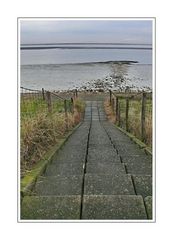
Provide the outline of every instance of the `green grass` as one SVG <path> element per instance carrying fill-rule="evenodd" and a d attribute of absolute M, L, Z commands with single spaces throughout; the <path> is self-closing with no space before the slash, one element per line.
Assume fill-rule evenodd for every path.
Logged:
<path fill-rule="evenodd" d="M 38 99 L 26 99 L 22 100 L 21 98 L 21 117 L 31 117 L 35 116 L 40 113 L 47 112 L 48 112 L 48 107 L 47 102 L 40 97 L 36 98 Z M 53 101 L 52 102 L 52 108 L 51 106 L 52 113 L 58 112 L 61 113 L 65 111 L 64 108 L 64 101 L 62 100 L 55 100 Z M 70 111 L 71 109 L 71 101 L 69 100 L 67 100 L 67 111 Z"/>

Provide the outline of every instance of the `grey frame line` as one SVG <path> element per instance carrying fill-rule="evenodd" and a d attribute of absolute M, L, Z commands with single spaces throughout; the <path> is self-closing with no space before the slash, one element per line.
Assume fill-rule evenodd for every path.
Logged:
<path fill-rule="evenodd" d="M 17 158 L 17 223 L 156 223 L 156 30 L 157 24 L 156 17 L 109 17 L 69 17 L 23 17 L 21 16 L 16 18 L 17 22 L 17 104 Z M 108 220 L 103 221 L 91 220 L 85 221 L 87 220 L 79 220 L 73 221 L 69 220 L 61 221 L 38 221 L 21 221 L 19 215 L 20 217 L 20 172 L 19 174 L 20 167 L 20 163 L 19 159 L 20 153 L 19 154 L 20 134 L 19 135 L 20 127 L 20 111 L 19 102 L 20 96 L 19 98 L 20 90 L 20 83 L 19 78 L 20 74 L 19 69 L 19 55 L 20 51 L 19 40 L 19 24 L 21 19 L 57 19 L 55 20 L 62 19 L 77 19 L 77 20 L 81 19 L 85 19 L 86 21 L 90 19 L 100 20 L 103 19 L 103 20 L 110 19 L 114 20 L 129 19 L 129 21 L 135 20 L 139 19 L 150 20 L 154 23 L 154 26 L 152 30 L 152 33 L 154 37 L 152 54 L 154 59 L 154 62 L 152 59 L 152 67 L 154 75 L 154 79 L 152 79 L 152 82 L 154 86 L 153 92 L 154 96 L 153 100 L 154 106 L 152 107 L 153 109 L 153 118 L 154 116 L 153 123 L 154 123 L 153 130 L 153 148 L 153 154 L 152 158 L 154 163 L 153 173 L 153 182 L 154 187 L 153 191 L 154 201 L 153 208 L 154 212 L 153 221 L 139 221 L 133 220 L 135 221 L 129 220 L 131 221 L 123 220 L 122 221 L 116 220 L 112 221 Z"/>

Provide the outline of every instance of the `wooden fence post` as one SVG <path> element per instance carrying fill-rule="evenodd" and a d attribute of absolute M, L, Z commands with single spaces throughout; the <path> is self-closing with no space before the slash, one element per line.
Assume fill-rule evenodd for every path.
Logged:
<path fill-rule="evenodd" d="M 73 115 L 74 111 L 74 101 L 72 97 L 71 99 L 71 112 Z"/>
<path fill-rule="evenodd" d="M 116 107 L 115 111 L 116 117 L 116 125 L 119 121 L 119 117 L 118 115 L 119 113 L 119 108 L 118 110 L 119 106 L 119 100 L 117 96 L 116 97 Z"/>
<path fill-rule="evenodd" d="M 114 113 L 114 98 L 112 98 L 112 109 Z"/>
<path fill-rule="evenodd" d="M 44 88 L 42 88 L 42 92 L 43 100 L 45 100 L 45 93 Z"/>
<path fill-rule="evenodd" d="M 121 121 L 121 117 L 120 106 L 120 102 L 118 102 L 118 126 L 120 126 Z"/>
<path fill-rule="evenodd" d="M 129 130 L 128 121 L 129 107 L 129 99 L 127 96 L 126 101 L 126 131 L 128 131 Z"/>
<path fill-rule="evenodd" d="M 48 112 L 51 113 L 52 112 L 52 108 L 51 97 L 51 93 L 48 91 L 46 91 L 47 101 L 48 108 Z"/>
<path fill-rule="evenodd" d="M 112 102 L 112 92 L 113 91 L 109 90 L 110 98 L 110 106 Z"/>
<path fill-rule="evenodd" d="M 145 117 L 146 103 L 146 93 L 143 92 L 142 95 L 141 103 L 142 101 L 141 105 L 142 103 L 141 108 L 141 140 L 144 141 L 145 141 Z"/>
<path fill-rule="evenodd" d="M 65 127 L 67 131 L 68 129 L 68 120 L 67 107 L 67 102 L 65 98 L 64 103 L 65 117 Z"/>
<path fill-rule="evenodd" d="M 76 99 L 78 97 L 78 93 L 77 89 L 75 89 L 75 93 Z"/>

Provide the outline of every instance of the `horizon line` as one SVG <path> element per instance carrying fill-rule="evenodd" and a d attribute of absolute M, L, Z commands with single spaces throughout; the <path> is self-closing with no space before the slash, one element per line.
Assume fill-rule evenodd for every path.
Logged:
<path fill-rule="evenodd" d="M 27 45 L 66 45 L 64 44 L 69 45 L 75 45 L 79 44 L 83 45 L 87 44 L 91 44 L 96 45 L 94 44 L 101 45 L 152 45 L 152 43 L 128 43 L 122 42 L 124 43 L 116 42 L 115 43 L 113 42 L 108 43 L 110 42 L 63 42 L 65 43 L 61 42 L 57 43 L 57 42 L 55 43 L 21 43 L 20 45 L 26 46 Z"/>

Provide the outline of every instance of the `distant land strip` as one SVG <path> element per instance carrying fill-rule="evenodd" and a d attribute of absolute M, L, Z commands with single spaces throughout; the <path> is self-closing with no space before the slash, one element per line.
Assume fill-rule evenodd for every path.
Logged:
<path fill-rule="evenodd" d="M 52 66 L 67 65 L 84 65 L 99 64 L 127 64 L 127 65 L 139 63 L 138 61 L 122 60 L 118 61 L 106 61 L 90 62 L 70 63 L 53 64 L 35 64 L 32 66 L 37 66 L 44 65 L 48 66 L 52 65 Z M 21 65 L 24 66 L 30 66 L 33 64 L 27 64 L 25 65 Z"/>
<path fill-rule="evenodd" d="M 23 50 L 35 50 L 52 49 L 120 49 L 125 50 L 129 49 L 136 50 L 152 50 L 152 47 L 129 47 L 131 46 L 127 47 L 120 47 L 116 46 L 112 47 L 90 47 L 92 46 L 85 47 L 81 46 L 83 47 L 75 46 L 71 47 L 67 46 L 31 46 L 29 47 L 25 46 L 21 46 L 20 49 Z"/>
<path fill-rule="evenodd" d="M 33 46 L 38 45 L 36 46 L 47 45 L 139 45 L 143 46 L 141 45 L 147 45 L 145 46 L 150 45 L 150 46 L 153 44 L 147 43 L 101 43 L 101 42 L 99 43 L 95 42 L 91 43 L 93 42 L 87 43 L 88 42 L 84 43 L 85 42 L 81 43 L 80 42 L 78 43 L 74 42 L 76 43 L 65 42 L 67 43 L 34 43 L 28 44 L 30 43 L 21 44 L 21 46 Z"/>

